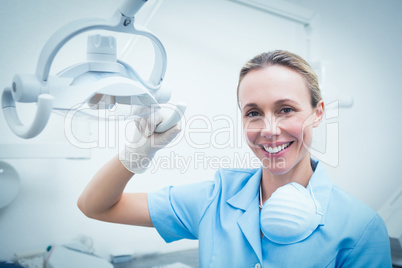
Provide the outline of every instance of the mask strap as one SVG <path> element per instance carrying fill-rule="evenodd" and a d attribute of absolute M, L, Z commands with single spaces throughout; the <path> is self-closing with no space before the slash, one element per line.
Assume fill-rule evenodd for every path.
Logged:
<path fill-rule="evenodd" d="M 311 184 L 309 183 L 310 192 L 313 200 L 314 202 L 316 213 L 322 216 L 322 212 L 319 210 L 322 208 L 318 208 L 316 198 L 315 200 L 314 192 L 313 192 Z"/>

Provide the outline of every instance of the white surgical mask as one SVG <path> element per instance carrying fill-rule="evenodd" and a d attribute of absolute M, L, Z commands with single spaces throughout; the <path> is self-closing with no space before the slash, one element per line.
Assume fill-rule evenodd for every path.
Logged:
<path fill-rule="evenodd" d="M 297 183 L 293 182 L 278 188 L 265 203 L 261 206 L 262 201 L 261 186 L 260 187 L 260 207 L 262 208 L 260 214 L 260 227 L 263 234 L 271 241 L 280 244 L 291 244 L 303 240 L 312 234 L 319 224 L 322 216 L 321 209 L 319 202 L 315 200 L 313 192 L 310 184 L 310 192 L 304 187 Z"/>

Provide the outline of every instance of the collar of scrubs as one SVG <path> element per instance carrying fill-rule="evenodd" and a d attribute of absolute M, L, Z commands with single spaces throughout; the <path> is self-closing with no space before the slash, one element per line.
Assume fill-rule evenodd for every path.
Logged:
<path fill-rule="evenodd" d="M 325 225 L 327 211 L 332 190 L 332 184 L 325 170 L 319 162 L 320 161 L 311 159 L 312 166 L 314 171 L 313 175 L 311 178 L 307 187 L 307 190 L 312 190 L 314 194 L 315 199 L 318 201 L 321 206 L 322 214 L 320 225 Z"/>
<path fill-rule="evenodd" d="M 238 219 L 238 223 L 243 233 L 253 248 L 262 263 L 262 259 L 259 216 L 259 188 L 262 175 L 262 166 L 253 174 L 242 189 L 226 201 L 228 204 L 235 208 L 245 211 L 243 215 Z M 316 200 L 320 203 L 322 214 L 320 225 L 325 225 L 326 215 L 332 189 L 332 184 L 321 164 L 317 160 L 311 159 L 312 167 L 314 172 L 309 182 L 308 189 L 312 188 Z"/>

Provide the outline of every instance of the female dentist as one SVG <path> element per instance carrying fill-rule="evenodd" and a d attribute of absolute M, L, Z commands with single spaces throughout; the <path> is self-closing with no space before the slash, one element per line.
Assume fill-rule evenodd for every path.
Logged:
<path fill-rule="evenodd" d="M 222 169 L 217 172 L 213 181 L 175 187 L 169 187 L 153 193 L 122 193 L 134 173 L 142 173 L 146 168 L 145 162 L 153 157 L 158 149 L 168 144 L 181 130 L 176 126 L 164 133 L 154 133 L 155 126 L 163 120 L 163 114 L 137 122 L 138 130 L 136 140 L 143 146 L 130 146 L 100 169 L 88 185 L 78 200 L 78 206 L 87 217 L 110 222 L 155 227 L 166 243 L 181 239 L 199 239 L 199 257 L 200 267 L 392 267 L 388 234 L 383 221 L 377 213 L 332 183 L 319 162 L 311 158 L 307 148 L 312 144 L 312 129 L 320 124 L 324 111 L 324 105 L 318 85 L 317 77 L 310 66 L 301 57 L 286 51 L 274 51 L 258 55 L 245 64 L 240 73 L 237 95 L 242 117 L 244 133 L 249 146 L 262 163 L 258 170 L 240 169 Z M 151 146 L 151 139 L 157 142 L 158 146 Z"/>

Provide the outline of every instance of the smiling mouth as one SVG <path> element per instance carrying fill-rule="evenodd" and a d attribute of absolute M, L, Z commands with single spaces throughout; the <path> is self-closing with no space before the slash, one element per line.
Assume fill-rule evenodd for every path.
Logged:
<path fill-rule="evenodd" d="M 273 147 L 263 146 L 264 150 L 268 152 L 269 153 L 274 154 L 278 153 L 282 151 L 288 147 L 293 143 L 293 141 L 291 142 L 285 143 L 276 147 Z"/>

